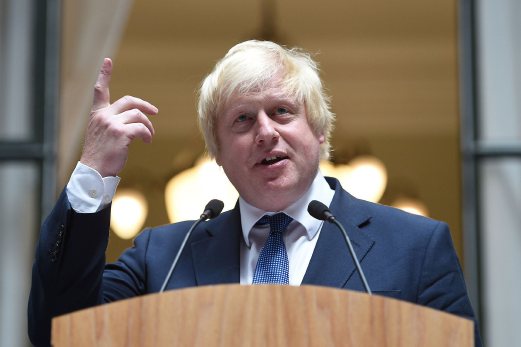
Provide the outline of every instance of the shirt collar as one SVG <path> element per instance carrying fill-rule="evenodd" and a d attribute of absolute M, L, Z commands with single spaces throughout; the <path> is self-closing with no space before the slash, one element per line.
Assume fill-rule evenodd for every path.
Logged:
<path fill-rule="evenodd" d="M 279 212 L 285 213 L 303 226 L 306 230 L 308 241 L 314 238 L 323 222 L 314 218 L 307 212 L 307 205 L 313 200 L 317 200 L 329 206 L 334 196 L 334 189 L 333 191 L 319 170 L 311 185 L 305 194 L 295 202 L 282 211 L 265 211 L 255 207 L 247 202 L 240 196 L 239 201 L 242 231 L 245 243 L 249 248 L 251 243 L 249 237 L 251 231 L 257 221 L 265 214 L 273 214 Z"/>

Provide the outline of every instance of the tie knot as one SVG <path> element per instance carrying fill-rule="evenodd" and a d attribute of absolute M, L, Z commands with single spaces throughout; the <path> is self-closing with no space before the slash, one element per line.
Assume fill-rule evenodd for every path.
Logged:
<path fill-rule="evenodd" d="M 264 215 L 256 224 L 256 225 L 260 225 L 269 224 L 270 226 L 270 231 L 273 232 L 283 232 L 291 222 L 294 219 L 283 213 L 282 212 L 269 216 L 271 215 Z"/>

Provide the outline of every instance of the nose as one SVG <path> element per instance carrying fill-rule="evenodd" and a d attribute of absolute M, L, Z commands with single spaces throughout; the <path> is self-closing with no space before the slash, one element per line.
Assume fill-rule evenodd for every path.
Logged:
<path fill-rule="evenodd" d="M 280 136 L 275 127 L 276 123 L 262 110 L 257 116 L 257 133 L 254 141 L 258 144 L 270 143 L 277 140 Z"/>

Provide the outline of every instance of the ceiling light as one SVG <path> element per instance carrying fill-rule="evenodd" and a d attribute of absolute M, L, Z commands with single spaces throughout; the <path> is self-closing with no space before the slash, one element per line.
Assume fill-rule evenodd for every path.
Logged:
<path fill-rule="evenodd" d="M 145 197 L 138 191 L 131 189 L 120 189 L 114 196 L 111 209 L 111 216 L 110 220 L 112 229 L 121 239 L 129 239 L 134 237 L 142 228 L 148 212 L 148 207 Z"/>
<path fill-rule="evenodd" d="M 328 161 L 321 161 L 320 168 L 324 175 L 337 178 L 345 189 L 354 196 L 358 198 L 373 202 L 378 202 L 381 198 L 385 190 L 387 183 L 387 172 L 384 164 L 378 158 L 366 155 L 356 157 L 346 165 L 334 165 Z"/>
<path fill-rule="evenodd" d="M 415 214 L 424 216 L 428 216 L 428 210 L 425 204 L 423 203 L 419 200 L 411 198 L 402 197 L 397 199 L 396 199 L 392 205 L 394 207 L 398 208 L 407 212 Z"/>
<path fill-rule="evenodd" d="M 207 157 L 202 157 L 196 163 L 194 167 L 183 171 L 172 178 L 167 184 L 165 191 L 165 199 L 167 211 L 169 219 L 172 223 L 184 220 L 193 220 L 197 218 L 205 205 L 212 199 L 218 199 L 223 201 L 225 206 L 224 209 L 228 210 L 233 208 L 239 195 L 226 176 L 222 168 L 213 160 L 211 160 Z"/>

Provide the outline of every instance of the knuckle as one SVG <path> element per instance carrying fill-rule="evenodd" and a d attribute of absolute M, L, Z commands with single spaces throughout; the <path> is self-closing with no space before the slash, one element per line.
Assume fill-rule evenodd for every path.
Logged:
<path fill-rule="evenodd" d="M 148 135 L 149 131 L 147 127 L 143 124 L 142 123 L 138 123 L 134 129 L 135 129 L 135 135 L 140 137 L 142 138 L 146 138 Z"/>
<path fill-rule="evenodd" d="M 99 110 L 92 110 L 90 114 L 90 122 L 94 124 L 98 124 L 100 123 L 103 116 L 102 112 Z"/>
<path fill-rule="evenodd" d="M 144 124 L 141 123 L 141 128 L 144 133 L 148 135 L 150 131 L 149 131 L 148 127 Z"/>
<path fill-rule="evenodd" d="M 132 103 L 134 102 L 134 98 L 133 97 L 129 95 L 126 95 L 122 97 L 123 100 L 128 103 Z"/>
<path fill-rule="evenodd" d="M 110 124 L 109 128 L 108 126 L 107 129 L 107 133 L 112 137 L 118 138 L 123 136 L 124 135 L 124 131 L 123 128 L 115 124 Z"/>
<path fill-rule="evenodd" d="M 102 84 L 98 82 L 97 83 L 96 82 L 94 86 L 94 90 L 96 93 L 100 93 L 102 92 L 104 88 Z"/>
<path fill-rule="evenodd" d="M 111 116 L 105 113 L 107 112 L 98 111 L 97 112 L 93 112 L 91 118 L 91 122 L 97 127 L 101 128 L 108 129 L 114 126 L 112 119 L 114 117 L 109 117 Z"/>
<path fill-rule="evenodd" d="M 104 114 L 100 112 L 101 113 L 96 113 L 93 117 L 93 121 L 96 126 L 102 128 L 109 128 L 110 126 L 110 122 L 108 118 Z"/>
<path fill-rule="evenodd" d="M 137 109 L 133 109 L 133 113 L 135 117 L 136 116 L 138 120 L 142 122 L 146 122 L 148 119 L 148 118 L 141 110 Z"/>

